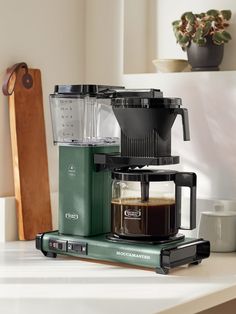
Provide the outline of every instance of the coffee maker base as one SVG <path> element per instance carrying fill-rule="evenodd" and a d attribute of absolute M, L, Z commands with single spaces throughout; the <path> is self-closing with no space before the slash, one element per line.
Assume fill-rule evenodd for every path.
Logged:
<path fill-rule="evenodd" d="M 176 241 L 184 240 L 185 236 L 182 234 L 176 234 L 175 236 L 167 237 L 169 238 L 164 238 L 146 237 L 123 237 L 116 234 L 110 233 L 111 234 L 107 234 L 107 239 L 113 242 L 128 243 L 133 244 L 137 243 L 142 244 L 162 244 L 172 242 L 172 243 Z"/>
<path fill-rule="evenodd" d="M 135 266 L 151 268 L 160 274 L 168 274 L 170 269 L 178 267 L 183 265 L 198 264 L 204 259 L 209 257 L 210 253 L 210 242 L 202 239 L 186 238 L 171 242 L 158 244 L 113 242 L 107 239 L 107 234 L 89 237 L 74 236 L 59 234 L 57 230 L 50 232 L 38 234 L 36 238 L 36 248 L 42 252 L 46 257 L 55 257 L 58 255 L 67 255 L 87 259 L 103 261 L 122 264 L 126 264 Z"/>

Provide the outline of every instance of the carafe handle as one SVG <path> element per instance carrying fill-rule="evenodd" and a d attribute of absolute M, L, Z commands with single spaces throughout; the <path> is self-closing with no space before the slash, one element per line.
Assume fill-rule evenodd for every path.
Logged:
<path fill-rule="evenodd" d="M 182 118 L 183 132 L 183 137 L 184 141 L 189 141 L 190 139 L 189 123 L 188 114 L 188 110 L 185 108 L 176 108 L 175 110 L 174 108 L 174 112 L 177 114 L 180 114 Z"/>
<path fill-rule="evenodd" d="M 180 226 L 180 229 L 185 230 L 191 230 L 195 228 L 196 228 L 196 187 L 197 177 L 195 173 L 187 172 L 177 172 L 175 176 L 176 192 L 176 199 L 177 219 L 177 226 Z M 181 226 L 181 191 L 182 187 L 189 187 L 190 189 L 190 215 L 189 228 L 188 228 Z"/>

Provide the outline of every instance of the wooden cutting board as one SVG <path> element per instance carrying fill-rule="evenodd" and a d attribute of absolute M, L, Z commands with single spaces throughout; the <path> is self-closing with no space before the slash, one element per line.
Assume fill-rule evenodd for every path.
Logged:
<path fill-rule="evenodd" d="M 39 69 L 29 69 L 25 63 L 20 63 L 7 70 L 6 77 L 3 87 L 4 94 L 9 96 L 9 109 L 11 137 L 13 160 L 13 166 L 15 193 L 18 219 L 18 232 L 20 240 L 30 240 L 35 239 L 36 234 L 38 233 L 52 230 L 52 224 L 49 183 L 47 154 L 43 105 L 42 89 L 41 82 L 41 74 Z"/>

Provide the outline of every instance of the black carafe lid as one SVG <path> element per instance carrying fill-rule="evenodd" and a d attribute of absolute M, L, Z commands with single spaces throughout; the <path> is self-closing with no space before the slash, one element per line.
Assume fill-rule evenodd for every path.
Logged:
<path fill-rule="evenodd" d="M 114 171 L 112 173 L 112 179 L 115 179 L 123 181 L 131 181 L 148 182 L 169 181 L 173 181 L 177 172 L 178 171 L 172 170 L 146 170 L 138 169 L 140 170 Z"/>

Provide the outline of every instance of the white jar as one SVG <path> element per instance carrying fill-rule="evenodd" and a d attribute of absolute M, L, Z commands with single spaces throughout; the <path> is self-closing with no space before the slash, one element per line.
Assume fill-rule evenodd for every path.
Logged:
<path fill-rule="evenodd" d="M 225 208 L 221 205 L 215 205 L 215 211 L 203 212 L 201 214 L 199 229 L 199 237 L 210 241 L 211 247 L 211 252 L 231 252 L 236 251 L 236 211 L 228 211 L 223 209 Z"/>

